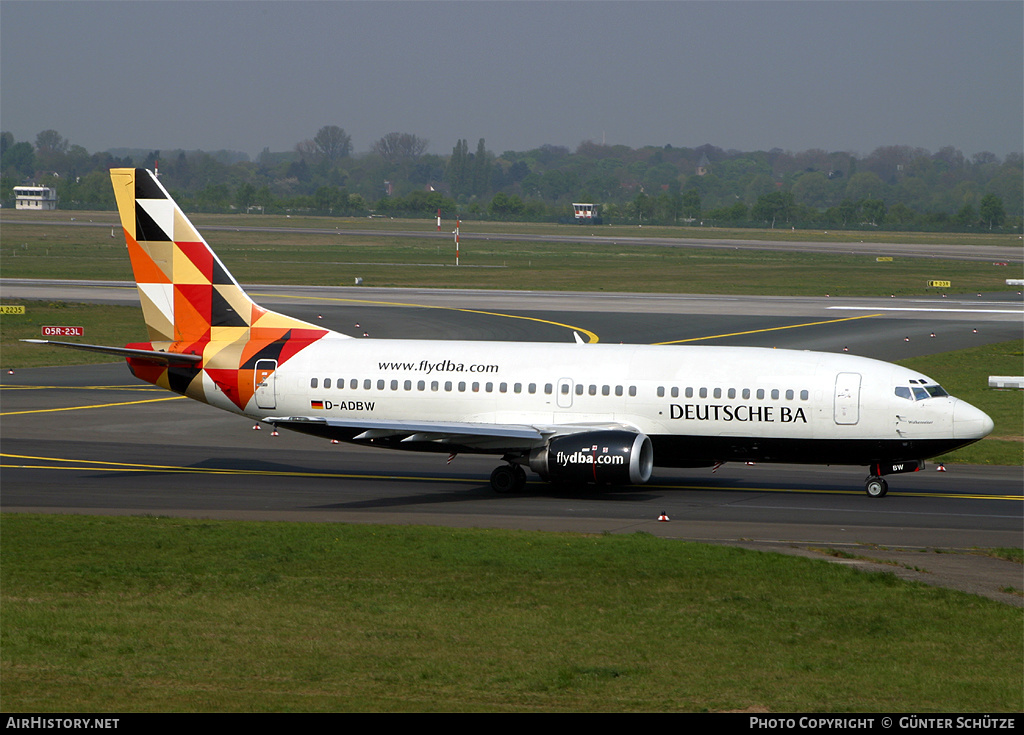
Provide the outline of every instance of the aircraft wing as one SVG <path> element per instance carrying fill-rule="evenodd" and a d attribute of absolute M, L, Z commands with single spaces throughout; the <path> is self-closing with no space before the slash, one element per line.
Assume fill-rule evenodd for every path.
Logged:
<path fill-rule="evenodd" d="M 364 442 L 398 448 L 440 451 L 473 451 L 489 453 L 528 449 L 542 445 L 553 436 L 610 428 L 635 432 L 634 428 L 617 424 L 544 425 L 419 421 L 341 419 L 301 416 L 264 417 L 264 422 L 303 433 L 351 442 Z"/>

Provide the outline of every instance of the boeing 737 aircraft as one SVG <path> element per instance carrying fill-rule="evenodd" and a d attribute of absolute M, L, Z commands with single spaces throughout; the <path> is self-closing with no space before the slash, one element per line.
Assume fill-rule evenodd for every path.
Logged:
<path fill-rule="evenodd" d="M 495 491 L 510 492 L 524 486 L 527 468 L 553 483 L 639 484 L 648 481 L 654 468 L 708 467 L 731 461 L 861 465 L 867 467 L 866 494 L 881 498 L 888 490 L 883 475 L 920 470 L 922 460 L 974 442 L 989 434 L 994 424 L 984 412 L 951 396 L 927 376 L 899 366 L 846 354 L 739 347 L 619 345 L 357 339 L 262 308 L 250 299 L 151 172 L 144 169 L 112 169 L 111 177 L 150 341 L 121 347 L 46 342 L 124 356 L 136 378 L 219 408 L 280 427 L 324 438 L 365 445 L 427 452 L 493 454 L 503 459 L 489 480 Z"/>

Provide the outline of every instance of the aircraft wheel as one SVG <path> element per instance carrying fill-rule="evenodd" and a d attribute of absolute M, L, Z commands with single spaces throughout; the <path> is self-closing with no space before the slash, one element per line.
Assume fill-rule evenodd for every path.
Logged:
<path fill-rule="evenodd" d="M 490 483 L 491 487 L 495 492 L 504 494 L 514 492 L 521 490 L 524 485 L 526 480 L 525 471 L 517 465 L 508 464 L 497 467 L 492 473 L 490 477 Z"/>
<path fill-rule="evenodd" d="M 865 490 L 869 497 L 878 498 L 884 497 L 887 493 L 888 489 L 887 483 L 884 479 L 877 477 L 871 477 L 866 481 Z"/>

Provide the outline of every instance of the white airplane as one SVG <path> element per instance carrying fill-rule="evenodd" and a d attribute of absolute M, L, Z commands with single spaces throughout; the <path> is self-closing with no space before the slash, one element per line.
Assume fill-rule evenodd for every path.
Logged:
<path fill-rule="evenodd" d="M 742 347 L 614 345 L 454 341 L 357 339 L 259 307 L 250 299 L 151 172 L 144 169 L 112 169 L 111 176 L 150 341 L 121 348 L 39 340 L 33 341 L 124 356 L 135 377 L 188 397 L 278 427 L 355 444 L 429 452 L 501 455 L 503 462 L 491 475 L 490 485 L 500 493 L 523 487 L 528 467 L 547 481 L 572 483 L 637 484 L 649 481 L 654 467 L 706 467 L 729 461 L 860 465 L 868 467 L 866 494 L 881 498 L 888 491 L 883 475 L 920 470 L 925 459 L 977 441 L 991 432 L 994 423 L 984 412 L 951 396 L 926 375 L 890 363 L 844 354 Z"/>

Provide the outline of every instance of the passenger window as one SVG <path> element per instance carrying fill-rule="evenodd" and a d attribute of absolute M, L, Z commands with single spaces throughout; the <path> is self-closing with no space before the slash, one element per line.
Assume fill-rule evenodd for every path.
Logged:
<path fill-rule="evenodd" d="M 421 380 L 417 382 L 417 390 L 420 391 L 424 391 L 426 387 L 425 381 Z"/>
<path fill-rule="evenodd" d="M 589 395 L 594 396 L 598 395 L 597 394 L 597 386 L 592 384 L 591 386 L 590 384 L 588 391 Z"/>
<path fill-rule="evenodd" d="M 610 394 L 610 386 L 606 385 L 602 386 L 602 395 L 605 396 L 609 396 Z"/>
<path fill-rule="evenodd" d="M 706 388 L 703 387 L 699 389 L 699 397 L 702 398 L 707 398 L 708 392 Z"/>
<path fill-rule="evenodd" d="M 800 399 L 804 401 L 808 400 L 809 398 L 809 394 L 808 390 L 804 389 L 806 390 L 801 390 L 800 395 Z"/>
<path fill-rule="evenodd" d="M 462 381 L 461 380 L 458 384 L 458 391 L 461 392 L 465 392 L 466 390 L 466 382 Z"/>
<path fill-rule="evenodd" d="M 444 385 L 444 390 L 447 392 L 451 392 L 453 387 L 453 383 L 450 381 L 446 381 Z"/>
<path fill-rule="evenodd" d="M 685 390 L 685 397 L 688 398 L 692 398 L 694 394 L 693 388 L 688 386 Z"/>
<path fill-rule="evenodd" d="M 534 383 L 530 383 L 528 387 L 528 391 L 531 395 L 536 393 L 536 384 Z"/>
<path fill-rule="evenodd" d="M 679 391 L 678 387 L 673 386 L 671 390 L 671 395 L 674 399 L 679 397 Z"/>
<path fill-rule="evenodd" d="M 785 396 L 787 400 L 793 400 L 794 396 L 794 391 L 790 389 L 786 391 Z"/>
<path fill-rule="evenodd" d="M 629 396 L 631 397 L 635 397 L 636 395 L 636 387 L 634 386 L 630 386 L 629 389 Z"/>
<path fill-rule="evenodd" d="M 751 397 L 751 393 L 750 389 L 746 388 L 745 387 L 742 391 L 742 398 L 744 399 L 748 399 Z"/>
<path fill-rule="evenodd" d="M 385 388 L 385 380 L 381 379 L 378 379 L 377 384 L 377 389 L 380 390 L 384 390 Z"/>
<path fill-rule="evenodd" d="M 310 387 L 314 389 L 318 387 L 318 379 L 316 378 L 311 378 L 310 383 Z"/>
<path fill-rule="evenodd" d="M 657 388 L 657 397 L 661 398 L 665 396 L 665 389 L 662 385 Z"/>
<path fill-rule="evenodd" d="M 731 388 L 729 389 L 728 390 L 728 394 L 727 394 L 729 399 L 735 399 L 736 395 L 736 389 L 732 388 Z"/>
<path fill-rule="evenodd" d="M 544 390 L 545 394 L 549 395 L 552 394 L 553 390 L 553 385 L 549 383 L 547 383 Z"/>
<path fill-rule="evenodd" d="M 717 399 L 721 398 L 722 392 L 721 388 L 715 388 L 713 391 L 713 396 L 716 400 Z"/>
<path fill-rule="evenodd" d="M 765 396 L 765 392 L 764 389 L 757 389 L 756 394 L 756 398 L 759 400 L 763 400 Z"/>
<path fill-rule="evenodd" d="M 323 384 L 324 389 L 329 389 L 331 386 L 331 379 L 329 378 L 325 378 Z"/>
<path fill-rule="evenodd" d="M 369 390 L 371 387 L 372 383 L 370 379 L 364 379 L 364 390 Z"/>
<path fill-rule="evenodd" d="M 623 394 L 623 388 L 620 384 L 615 387 L 615 395 L 621 397 Z"/>

